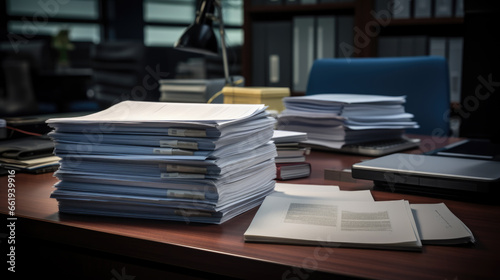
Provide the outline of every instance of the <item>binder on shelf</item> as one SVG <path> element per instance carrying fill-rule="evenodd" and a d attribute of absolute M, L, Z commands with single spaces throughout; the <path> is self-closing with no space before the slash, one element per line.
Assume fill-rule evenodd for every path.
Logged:
<path fill-rule="evenodd" d="M 427 49 L 428 45 L 428 37 L 426 36 L 414 36 L 413 40 L 414 40 L 413 52 L 413 56 L 423 56 L 427 55 L 428 51 Z"/>
<path fill-rule="evenodd" d="M 352 56 L 352 52 L 346 50 L 346 46 L 352 46 L 354 42 L 354 33 L 353 29 L 354 25 L 354 16 L 338 16 L 337 19 L 337 57 L 344 58 Z"/>
<path fill-rule="evenodd" d="M 463 48 L 463 37 L 431 37 L 429 40 L 429 55 L 437 56 L 441 56 L 447 58 L 450 78 L 450 102 L 460 102 L 461 98 L 461 82 L 462 70 Z"/>
<path fill-rule="evenodd" d="M 459 37 L 455 37 L 453 38 L 449 38 L 448 59 L 450 78 L 450 101 L 460 103 L 461 101 L 461 87 L 462 65 L 463 43 L 463 38 Z"/>
<path fill-rule="evenodd" d="M 253 23 L 254 36 L 252 41 L 253 53 L 253 67 L 252 65 L 253 86 L 280 87 L 289 87 L 291 83 L 291 53 L 292 49 L 291 44 L 291 21 L 260 21 Z"/>
<path fill-rule="evenodd" d="M 423 56 L 428 54 L 427 47 L 428 38 L 425 36 L 383 36 L 379 38 L 378 55 L 380 57 L 386 57 L 409 56 Z"/>
<path fill-rule="evenodd" d="M 289 87 L 291 80 L 291 64 L 290 60 L 291 56 L 291 23 L 288 21 L 283 21 L 279 22 L 274 22 L 271 24 L 266 26 L 268 38 L 267 41 L 267 81 L 266 86 L 275 87 Z"/>
<path fill-rule="evenodd" d="M 336 18 L 333 16 L 318 16 L 316 23 L 316 59 L 327 58 L 334 58 L 336 53 L 336 29 Z"/>
<path fill-rule="evenodd" d="M 392 16 L 392 8 L 393 4 L 392 1 L 388 0 L 375 0 L 374 7 L 375 13 L 378 15 L 382 13 L 387 12 L 391 14 L 391 18 Z"/>
<path fill-rule="evenodd" d="M 283 4 L 283 0 L 264 0 L 264 3 L 267 5 L 281 5 Z"/>
<path fill-rule="evenodd" d="M 427 36 L 413 36 L 412 39 L 413 41 L 412 52 L 411 56 L 423 56 L 427 55 L 428 51 L 427 52 L 428 38 Z"/>
<path fill-rule="evenodd" d="M 307 85 L 308 75 L 313 63 L 315 55 L 314 54 L 314 36 L 315 20 L 313 16 L 297 16 L 293 18 L 293 90 L 305 92 Z"/>
<path fill-rule="evenodd" d="M 434 5 L 434 17 L 439 18 L 448 17 L 452 17 L 453 11 L 453 1 L 451 0 L 435 0 Z"/>
<path fill-rule="evenodd" d="M 399 49 L 399 38 L 396 36 L 382 36 L 378 38 L 378 57 L 391 57 L 400 56 L 398 55 Z"/>
<path fill-rule="evenodd" d="M 429 55 L 434 56 L 448 57 L 447 56 L 447 51 L 446 44 L 447 46 L 447 41 L 446 37 L 431 37 L 429 40 Z"/>
<path fill-rule="evenodd" d="M 399 4 L 395 4 L 392 6 L 393 8 L 392 12 L 394 20 L 395 19 L 406 19 L 411 17 L 411 1 L 409 0 L 398 0 Z"/>
<path fill-rule="evenodd" d="M 339 3 L 354 2 L 354 0 L 319 0 L 319 3 Z"/>
<path fill-rule="evenodd" d="M 306 91 L 309 72 L 315 59 L 321 58 L 348 57 L 352 55 L 350 49 L 353 44 L 354 33 L 353 30 L 353 16 L 321 16 L 317 17 L 309 16 L 296 16 L 293 20 L 293 91 Z"/>
<path fill-rule="evenodd" d="M 399 39 L 398 56 L 413 56 L 414 54 L 414 37 L 412 36 L 400 36 Z"/>
<path fill-rule="evenodd" d="M 464 0 L 456 0 L 455 5 L 455 17 L 464 17 Z"/>
<path fill-rule="evenodd" d="M 430 0 L 414 0 L 414 17 L 417 18 L 430 18 L 432 15 L 432 1 Z"/>
<path fill-rule="evenodd" d="M 267 33 L 266 25 L 267 26 L 273 23 L 272 22 L 262 21 L 252 22 L 253 35 L 252 42 L 252 84 L 255 86 L 266 86 L 266 58 Z"/>
<path fill-rule="evenodd" d="M 254 6 L 264 5 L 266 0 L 251 0 L 251 5 Z"/>
<path fill-rule="evenodd" d="M 252 50 L 252 86 L 265 87 L 289 87 L 296 92 L 305 92 L 307 85 L 309 72 L 315 59 L 322 58 L 347 57 L 352 56 L 352 48 L 354 36 L 354 17 L 350 15 L 340 16 L 294 16 L 292 20 L 268 21 L 253 21 L 252 26 L 253 31 Z"/>

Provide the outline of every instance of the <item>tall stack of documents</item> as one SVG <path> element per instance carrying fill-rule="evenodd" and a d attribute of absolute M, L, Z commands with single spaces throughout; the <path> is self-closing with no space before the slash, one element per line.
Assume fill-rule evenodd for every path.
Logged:
<path fill-rule="evenodd" d="M 276 146 L 271 141 L 275 120 L 266 113 L 264 105 L 162 103 L 124 101 L 100 112 L 82 117 L 51 119 L 46 122 L 55 130 L 49 134 L 55 140 L 55 154 L 61 158 L 60 168 L 55 174 L 59 181 L 50 197 L 58 199 L 60 212 L 209 223 L 221 223 L 260 204 L 266 195 L 274 190 Z"/>
<path fill-rule="evenodd" d="M 339 149 L 346 145 L 371 141 L 394 139 L 402 137 L 406 128 L 418 128 L 417 122 L 412 121 L 413 115 L 406 112 L 404 106 L 405 96 L 394 97 L 390 96 L 353 94 L 320 94 L 316 95 L 284 98 L 285 109 L 279 118 L 277 129 L 306 132 L 309 139 L 304 143 L 335 149 Z"/>

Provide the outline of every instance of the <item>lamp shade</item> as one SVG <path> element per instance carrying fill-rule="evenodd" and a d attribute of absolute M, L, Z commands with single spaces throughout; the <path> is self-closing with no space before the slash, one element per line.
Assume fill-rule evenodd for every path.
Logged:
<path fill-rule="evenodd" d="M 210 24 L 202 23 L 195 23 L 190 25 L 176 43 L 175 48 L 187 51 L 204 54 L 211 55 L 218 55 L 218 48 L 217 39 L 215 34 Z"/>
<path fill-rule="evenodd" d="M 217 39 L 212 27 L 212 23 L 214 19 L 219 21 L 219 26 L 224 73 L 227 84 L 232 85 L 229 75 L 228 64 L 225 40 L 224 39 L 224 26 L 222 16 L 222 9 L 220 1 L 214 0 L 203 0 L 200 5 L 200 8 L 196 18 L 195 23 L 189 26 L 179 39 L 174 46 L 177 49 L 208 55 L 218 55 L 218 48 Z M 216 6 L 218 10 L 218 16 L 214 14 Z"/>

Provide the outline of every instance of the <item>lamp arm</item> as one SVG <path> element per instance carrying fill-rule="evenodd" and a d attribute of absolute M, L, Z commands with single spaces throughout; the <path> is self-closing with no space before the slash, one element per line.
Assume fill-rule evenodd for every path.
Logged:
<path fill-rule="evenodd" d="M 201 4 L 201 5 L 196 17 L 195 22 L 199 24 L 203 24 L 207 23 L 210 24 L 212 20 L 211 17 L 207 16 L 213 13 L 213 8 L 212 3 L 214 1 L 203 1 Z"/>
<path fill-rule="evenodd" d="M 219 22 L 219 27 L 221 43 L 222 54 L 224 73 L 225 77 L 226 85 L 232 86 L 232 82 L 229 75 L 228 59 L 227 54 L 225 38 L 225 32 L 223 20 L 222 9 L 222 5 L 220 1 L 221 0 L 215 0 L 214 3 L 218 10 L 219 18 L 220 24 Z"/>

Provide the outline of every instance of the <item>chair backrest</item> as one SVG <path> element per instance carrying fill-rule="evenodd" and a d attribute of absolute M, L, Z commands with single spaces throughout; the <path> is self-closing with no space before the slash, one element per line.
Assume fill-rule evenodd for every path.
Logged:
<path fill-rule="evenodd" d="M 449 78 L 447 62 L 444 57 L 421 56 L 417 57 L 402 57 L 380 58 L 321 59 L 315 61 L 310 71 L 306 95 L 329 93 L 348 93 L 373 94 L 394 96 L 407 95 L 405 107 L 407 112 L 414 114 L 414 120 L 419 123 L 420 128 L 407 131 L 408 133 L 447 136 L 449 132 L 449 120 L 448 116 L 450 107 L 449 90 Z"/>

